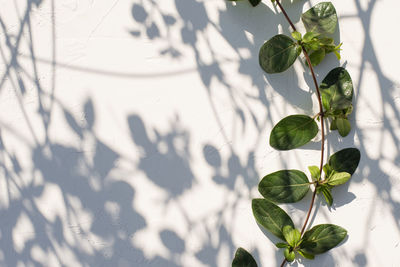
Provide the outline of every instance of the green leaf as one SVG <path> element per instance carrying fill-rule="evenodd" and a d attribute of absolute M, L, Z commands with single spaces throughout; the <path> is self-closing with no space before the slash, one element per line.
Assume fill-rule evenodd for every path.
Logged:
<path fill-rule="evenodd" d="M 330 193 L 330 188 L 324 185 L 321 185 L 320 188 L 320 190 L 324 196 L 326 201 L 329 206 L 332 206 L 333 202 L 333 198 L 331 192 Z"/>
<path fill-rule="evenodd" d="M 312 64 L 312 66 L 316 66 L 321 63 L 325 56 L 325 50 L 323 48 L 319 48 L 319 49 L 311 53 L 309 57 Z"/>
<path fill-rule="evenodd" d="M 310 31 L 322 34 L 330 34 L 334 33 L 338 21 L 336 11 L 332 3 L 330 2 L 321 2 L 302 14 L 301 18 L 308 32 Z"/>
<path fill-rule="evenodd" d="M 343 43 L 338 44 L 340 45 L 335 46 L 334 51 L 333 51 L 335 54 L 338 60 L 342 59 L 341 58 L 339 51 L 341 50 L 340 47 L 341 47 Z"/>
<path fill-rule="evenodd" d="M 277 246 L 275 247 L 282 248 L 289 248 L 290 247 L 287 243 L 283 243 L 280 242 L 275 244 Z"/>
<path fill-rule="evenodd" d="M 297 250 L 298 253 L 303 257 L 307 259 L 310 259 L 311 260 L 315 258 L 315 256 L 311 254 L 307 253 L 302 250 Z"/>
<path fill-rule="evenodd" d="M 232 262 L 232 267 L 257 267 L 257 264 L 255 260 L 249 252 L 242 248 L 238 248 L 236 251 L 235 256 Z"/>
<path fill-rule="evenodd" d="M 285 241 L 285 239 L 282 230 L 284 226 L 288 225 L 294 227 L 293 221 L 285 211 L 273 203 L 265 199 L 252 199 L 252 206 L 253 214 L 258 224 L 262 226 L 270 232 L 279 238 Z"/>
<path fill-rule="evenodd" d="M 323 38 L 319 38 L 319 42 L 323 45 L 328 46 L 334 46 L 336 48 L 334 45 L 334 40 L 333 38 L 325 37 L 321 37 Z"/>
<path fill-rule="evenodd" d="M 285 35 L 280 34 L 273 37 L 269 40 L 260 48 L 259 55 L 259 63 L 262 69 L 268 73 L 279 73 L 284 71 L 288 69 L 295 61 L 299 54 L 296 43 L 289 37 Z"/>
<path fill-rule="evenodd" d="M 282 231 L 285 238 L 289 245 L 293 247 L 296 247 L 301 238 L 300 230 L 294 229 L 289 225 L 285 225 L 287 226 L 284 226 Z"/>
<path fill-rule="evenodd" d="M 339 60 L 341 59 L 341 56 L 339 52 L 335 50 L 336 51 L 333 51 L 338 61 Z"/>
<path fill-rule="evenodd" d="M 301 33 L 300 33 L 296 31 L 295 31 L 291 33 L 292 37 L 296 40 L 301 41 L 302 39 Z"/>
<path fill-rule="evenodd" d="M 288 248 L 287 247 L 284 251 L 284 256 L 288 262 L 292 262 L 295 258 L 295 253 Z"/>
<path fill-rule="evenodd" d="M 325 164 L 323 167 L 323 171 L 324 171 L 326 177 L 329 177 L 331 173 L 333 170 L 329 164 Z"/>
<path fill-rule="evenodd" d="M 327 180 L 327 184 L 333 186 L 335 186 L 343 184 L 347 182 L 351 177 L 351 176 L 349 173 L 345 172 L 338 172 L 340 173 L 335 173 Z"/>
<path fill-rule="evenodd" d="M 281 150 L 288 150 L 300 147 L 313 139 L 317 135 L 318 131 L 318 127 L 315 121 L 311 117 L 304 115 L 292 115 L 283 119 L 276 124 L 272 130 L 270 137 L 270 145 L 276 149 Z"/>
<path fill-rule="evenodd" d="M 347 231 L 341 227 L 331 224 L 321 224 L 314 227 L 305 233 L 303 237 L 303 241 L 300 246 L 301 250 L 307 253 L 315 255 L 316 254 L 320 254 L 325 252 L 333 248 L 339 244 L 347 235 Z"/>
<path fill-rule="evenodd" d="M 329 164 L 334 171 L 339 172 L 346 172 L 352 175 L 355 171 L 359 163 L 360 159 L 360 152 L 358 149 L 354 148 L 347 148 L 337 152 L 330 156 L 329 160 Z"/>
<path fill-rule="evenodd" d="M 283 203 L 291 203 L 296 202 L 300 200 L 305 196 L 309 189 L 309 182 L 306 175 L 302 172 L 297 170 L 282 170 L 266 175 L 260 182 L 258 188 L 259 192 L 267 199 L 274 202 Z"/>
<path fill-rule="evenodd" d="M 353 85 L 352 80 L 349 74 L 345 69 L 341 67 L 337 67 L 330 71 L 327 75 L 323 80 L 320 87 L 322 98 L 323 105 L 326 110 L 332 110 L 343 109 L 348 108 L 351 104 L 352 99 L 353 95 Z"/>
<path fill-rule="evenodd" d="M 330 126 L 330 130 L 337 130 L 338 128 L 337 129 L 336 119 L 333 119 Z"/>
<path fill-rule="evenodd" d="M 315 39 L 311 41 L 308 43 L 308 44 L 311 50 L 318 50 L 320 47 L 319 41 Z"/>
<path fill-rule="evenodd" d="M 257 6 L 261 1 L 262 0 L 249 0 L 249 1 L 253 7 Z"/>
<path fill-rule="evenodd" d="M 347 136 L 351 130 L 351 125 L 349 121 L 347 119 L 343 118 L 336 118 L 336 125 L 340 135 L 343 137 Z"/>
<path fill-rule="evenodd" d="M 345 115 L 346 117 L 350 115 L 352 113 L 353 109 L 353 105 L 351 105 L 346 109 L 345 110 Z"/>
<path fill-rule="evenodd" d="M 311 176 L 313 179 L 314 180 L 318 180 L 316 181 L 320 180 L 320 169 L 316 166 L 309 166 L 308 168 L 311 174 Z"/>
<path fill-rule="evenodd" d="M 297 46 L 297 53 L 300 55 L 302 51 L 302 47 L 300 46 L 301 45 Z"/>
<path fill-rule="evenodd" d="M 307 32 L 303 37 L 302 41 L 304 42 L 302 43 L 307 43 L 311 41 L 311 40 L 319 35 L 318 33 L 312 32 Z"/>

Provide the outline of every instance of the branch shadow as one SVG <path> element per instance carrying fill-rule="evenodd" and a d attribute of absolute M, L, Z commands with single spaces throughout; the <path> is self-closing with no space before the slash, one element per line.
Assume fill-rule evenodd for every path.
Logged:
<path fill-rule="evenodd" d="M 265 75 L 258 66 L 258 51 L 263 42 L 279 32 L 279 26 L 286 34 L 290 30 L 282 17 L 277 25 L 275 13 L 264 3 L 253 9 L 247 1 L 223 4 L 220 9 L 211 11 L 205 1 L 185 0 L 170 1 L 173 11 L 167 10 L 155 0 L 133 2 L 131 13 L 134 24 L 128 32 L 133 38 L 164 41 L 158 55 L 179 61 L 184 59 L 184 49 L 192 50 L 195 71 L 199 75 L 226 144 L 223 152 L 212 142 L 205 142 L 198 148 L 211 174 L 211 183 L 225 190 L 223 207 L 204 217 L 193 219 L 182 199 L 199 187 L 200 181 L 192 164 L 194 156 L 191 134 L 178 115 L 169 120 L 169 129 L 163 130 L 154 126 L 137 113 L 130 114 L 125 120 L 133 149 L 138 151 L 138 161 L 132 160 L 107 144 L 94 130 L 97 121 L 96 104 L 91 96 L 78 103 L 80 116 L 56 97 L 56 69 L 68 67 L 74 71 L 126 78 L 151 78 L 171 75 L 171 73 L 148 74 L 118 73 L 64 64 L 56 58 L 56 24 L 52 21 L 51 41 L 52 45 L 51 60 L 37 58 L 33 40 L 35 32 L 31 23 L 33 12 L 46 3 L 50 6 L 50 18 L 54 18 L 55 1 L 27 0 L 25 7 L 13 2 L 20 17 L 16 32 L 11 31 L 5 15 L 0 13 L 1 40 L 0 53 L 4 69 L 1 73 L 0 93 L 12 88 L 29 135 L 28 139 L 11 125 L 0 121 L 0 157 L 1 183 L 4 187 L 4 204 L 0 205 L 1 266 L 73 265 L 80 266 L 183 266 L 184 257 L 192 257 L 195 265 L 222 266 L 221 255 L 232 255 L 239 244 L 231 237 L 236 229 L 230 222 L 242 215 L 240 206 L 243 201 L 249 201 L 260 178 L 256 152 L 277 108 L 272 99 L 277 96 L 286 97 L 289 103 L 308 112 L 312 110 L 312 92 L 294 88 L 299 82 L 293 69 L 281 75 Z M 376 198 L 390 205 L 395 223 L 399 228 L 400 204 L 393 196 L 390 170 L 386 171 L 380 166 L 385 157 L 383 145 L 378 159 L 369 155 L 365 130 L 358 126 L 357 113 L 351 119 L 354 126 L 348 141 L 341 140 L 334 134 L 329 134 L 329 151 L 336 151 L 344 146 L 357 144 L 363 156 L 352 183 L 363 183 L 367 181 L 376 188 Z M 390 117 L 400 118 L 395 101 L 395 82 L 386 77 L 379 64 L 369 32 L 372 12 L 376 1 L 370 1 L 366 10 L 362 8 L 358 0 L 354 0 L 358 13 L 353 16 L 361 21 L 366 36 L 363 49 L 358 88 L 363 88 L 363 74 L 368 63 L 374 69 L 379 81 L 383 113 L 380 143 L 384 143 L 384 132 L 388 134 L 398 148 L 400 139 L 396 134 L 396 125 Z M 186 228 L 186 235 L 167 225 L 158 228 L 137 205 L 142 200 L 141 189 L 134 186 L 134 181 L 144 179 L 149 187 L 157 189 L 162 196 L 151 203 L 164 210 L 175 206 Z M 68 129 L 74 136 L 75 143 L 62 142 L 51 135 L 50 130 L 56 110 L 61 110 Z M 229 98 L 229 109 L 234 111 L 235 134 L 225 130 L 226 121 L 222 118 L 218 96 L 221 89 Z M 356 197 L 347 186 L 335 191 L 336 208 L 351 203 Z M 250 81 L 251 89 L 243 89 L 225 69 L 225 64 L 235 64 L 237 72 Z M 258 133 L 246 152 L 239 149 L 234 143 L 245 136 L 246 130 L 254 130 Z M 291 6 L 284 2 L 295 22 L 299 21 L 304 2 L 294 0 Z M 367 251 L 359 250 L 356 255 L 345 255 L 358 266 L 368 265 Z M 312 266 L 330 266 L 335 263 L 330 253 L 314 261 Z M 34 112 L 24 103 L 31 90 L 35 92 L 38 106 Z M 340 63 L 333 63 L 328 59 L 318 69 L 318 73 L 325 74 Z M 221 53 L 214 39 L 215 35 L 229 47 L 229 54 Z M 26 154 L 17 153 L 10 140 L 11 135 L 25 148 Z M 154 246 L 153 241 L 163 248 L 164 253 L 150 255 L 148 247 Z M 200 232 L 202 239 L 195 250 L 189 236 Z M 50 74 L 40 71 L 39 62 L 51 65 Z M 305 67 L 303 78 L 312 89 L 312 82 Z M 42 75 L 49 75 L 51 80 L 48 87 L 42 81 Z M 142 240 L 148 231 L 155 235 L 154 240 Z M 263 252 L 253 247 L 254 254 L 258 262 Z M 261 105 L 264 113 L 260 117 L 253 105 Z M 276 251 L 276 264 L 282 260 L 281 251 Z M 285 154 L 278 154 L 281 164 L 285 165 Z M 28 56 L 21 54 L 22 45 L 28 48 Z M 362 92 L 357 92 L 354 103 L 356 107 Z M 301 211 L 306 209 L 306 203 L 296 205 Z M 305 149 L 319 149 L 314 142 Z M 40 123 L 32 119 L 32 112 L 40 118 Z M 340 41 L 340 31 L 336 30 L 335 38 Z M 174 75 L 183 75 L 186 71 L 177 71 Z M 365 244 L 371 243 L 366 232 Z M 397 164 L 400 158 L 398 151 L 395 156 Z M 373 214 L 376 209 L 373 205 L 369 213 Z M 21 62 L 29 59 L 30 65 Z"/>

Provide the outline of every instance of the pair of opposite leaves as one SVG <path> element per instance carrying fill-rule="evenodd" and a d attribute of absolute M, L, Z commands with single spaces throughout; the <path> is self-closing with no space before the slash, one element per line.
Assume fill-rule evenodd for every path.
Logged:
<path fill-rule="evenodd" d="M 259 55 L 259 63 L 262 69 L 268 73 L 279 73 L 288 69 L 295 61 L 300 54 L 302 50 L 300 43 L 283 34 L 278 34 L 269 40 L 260 48 Z M 337 18 L 336 10 L 331 2 L 323 2 L 316 5 L 301 15 L 301 18 L 308 33 L 312 32 L 316 35 L 323 36 L 333 34 L 336 28 L 338 19 Z M 316 53 L 323 52 L 323 55 L 319 55 L 319 62 L 325 57 L 325 53 L 324 49 L 317 49 Z M 309 58 L 313 58 L 313 54 L 311 54 Z"/>
<path fill-rule="evenodd" d="M 338 245 L 347 235 L 347 231 L 341 227 L 331 224 L 321 224 L 316 226 L 305 232 L 299 243 L 301 243 L 295 251 L 306 258 L 313 259 L 315 254 L 322 254 Z M 249 252 L 242 248 L 238 248 L 232 262 L 232 267 L 257 267 L 257 264 L 255 260 Z M 293 223 L 290 217 L 286 217 L 286 221 L 282 221 L 282 224 L 285 224 L 282 229 L 289 228 L 295 231 L 292 227 Z M 294 251 L 286 250 L 293 255 L 289 260 L 294 260 Z M 266 199 L 264 204 L 264 208 L 270 208 Z M 283 243 L 278 243 L 276 247 L 282 247 L 286 245 Z M 278 206 L 274 206 L 280 210 L 273 210 L 279 212 L 283 211 Z M 289 242 L 284 236 L 279 238 L 285 241 Z M 288 259 L 287 255 L 284 256 Z M 286 216 L 289 216 L 285 213 Z"/>
<path fill-rule="evenodd" d="M 299 170 L 280 170 L 266 175 L 260 182 L 258 186 L 258 190 L 264 198 L 272 202 L 279 203 L 292 203 L 300 201 L 307 193 L 311 184 L 316 182 L 310 182 L 305 174 Z M 319 168 L 315 166 L 309 167 L 313 180 L 318 181 L 320 184 L 316 186 L 330 185 L 330 188 L 336 186 L 346 183 L 355 171 L 360 161 L 360 151 L 355 148 L 345 148 L 331 155 L 324 169 L 326 176 L 325 180 L 320 180 L 320 172 Z M 331 177 L 332 173 L 338 174 Z"/>
<path fill-rule="evenodd" d="M 337 128 L 342 136 L 346 136 L 350 130 L 350 124 L 347 119 L 347 110 L 352 108 L 353 86 L 351 78 L 348 72 L 343 67 L 337 67 L 329 72 L 320 85 L 320 89 L 322 97 L 322 102 L 326 113 L 333 118 L 332 122 L 335 122 Z M 272 147 L 279 150 L 288 150 L 300 147 L 311 141 L 318 134 L 318 126 L 314 119 L 306 115 L 291 115 L 284 118 L 275 125 L 271 132 L 269 142 Z M 342 125 L 342 121 L 347 124 Z"/>
<path fill-rule="evenodd" d="M 287 150 L 301 146 L 310 141 L 318 133 L 318 127 L 313 119 L 303 115 L 294 115 L 286 118 L 281 121 L 275 126 L 270 138 L 270 144 L 274 147 L 281 150 Z M 260 50 L 260 65 L 266 72 L 271 73 L 282 72 L 291 66 L 299 55 L 301 51 L 296 43 L 288 37 L 283 35 L 277 35 L 265 44 Z M 341 102 L 351 102 L 353 92 L 351 79 L 347 72 L 342 68 L 337 68 L 330 72 L 324 80 L 326 87 L 323 93 L 323 101 L 325 110 L 333 114 L 339 108 L 337 104 Z M 311 247 L 303 247 L 308 253 L 315 254 L 322 253 L 332 248 L 342 241 L 347 233 L 344 229 L 338 226 L 327 224 L 322 225 L 317 225 L 305 233 L 303 239 L 312 239 L 314 242 L 308 242 Z M 337 22 L 336 12 L 332 4 L 328 2 L 324 2 L 317 5 L 302 15 L 302 19 L 308 32 L 314 32 L 322 34 L 330 34 L 334 32 Z M 266 199 L 255 199 L 253 202 L 253 211 L 259 207 L 265 211 L 257 214 L 269 214 L 273 209 L 278 213 L 274 216 L 269 216 L 269 220 L 274 218 L 283 223 L 275 229 L 269 226 L 277 226 L 277 222 L 269 222 L 265 224 L 263 219 L 255 215 L 258 222 L 280 238 L 285 240 L 282 234 L 285 219 L 287 225 L 294 227 L 290 218 L 284 211 L 274 204 Z M 257 266 L 256 262 L 248 252 L 241 248 L 239 248 L 236 253 L 232 266 Z M 292 202 L 300 200 L 308 191 L 309 184 L 307 179 L 307 183 L 298 196 L 290 200 L 290 198 L 283 202 Z M 326 240 L 330 235 L 329 242 L 325 242 L 319 243 L 315 241 L 321 233 L 324 233 L 322 240 Z M 289 174 L 286 171 L 280 171 L 269 175 Z M 261 1 L 250 1 L 254 7 Z M 297 171 L 295 176 L 299 177 L 303 178 Z M 347 135 L 342 133 L 339 128 L 339 131 L 342 136 Z M 357 166 L 359 159 L 359 153 L 357 149 L 358 155 Z"/>
<path fill-rule="evenodd" d="M 285 228 L 295 229 L 293 222 L 289 215 L 282 209 L 272 202 L 283 203 L 295 202 L 302 199 L 309 189 L 309 183 L 305 174 L 297 170 L 283 170 L 268 175 L 263 178 L 259 185 L 259 191 L 266 198 L 262 199 L 253 199 L 252 204 L 253 213 L 257 222 L 274 235 L 287 243 L 278 243 L 277 247 L 286 247 L 285 252 L 291 253 L 291 256 L 285 254 L 286 259 L 294 260 L 295 252 L 307 258 L 312 259 L 315 255 L 323 253 L 337 246 L 347 236 L 347 231 L 343 228 L 339 226 L 331 224 L 323 224 L 317 225 L 304 233 L 303 237 L 299 236 L 298 246 L 292 244 L 285 234 Z M 328 160 L 328 164 L 335 172 L 345 172 L 351 175 L 355 172 L 360 160 L 360 153 L 358 149 L 352 148 L 347 148 L 333 154 Z M 239 248 L 236 252 L 232 263 L 232 267 L 257 267 L 257 264 L 252 255 L 242 248 Z M 298 232 L 298 230 L 294 230 L 291 232 Z"/>

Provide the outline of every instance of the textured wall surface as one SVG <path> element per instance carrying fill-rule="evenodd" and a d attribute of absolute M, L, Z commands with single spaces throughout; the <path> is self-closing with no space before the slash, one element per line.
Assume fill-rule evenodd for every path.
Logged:
<path fill-rule="evenodd" d="M 310 74 L 300 59 L 283 74 L 265 75 L 258 66 L 258 51 L 263 42 L 279 32 L 289 33 L 288 24 L 268 0 L 255 9 L 246 1 L 235 4 L 217 0 L 0 0 L 0 266 L 98 266 L 177 267 L 229 266 L 236 248 L 241 246 L 252 252 L 262 267 L 278 266 L 283 255 L 274 247 L 275 237 L 263 233 L 252 216 L 250 204 L 252 198 L 258 197 L 257 183 L 265 174 L 284 168 L 296 168 L 308 173 L 307 166 L 319 164 L 319 136 L 304 148 L 279 153 L 266 142 L 273 125 L 285 116 L 298 113 L 314 115 L 318 108 Z M 332 0 L 339 16 L 339 27 L 335 35 L 337 41 L 343 42 L 341 63 L 331 54 L 316 70 L 319 82 L 334 66 L 346 66 L 355 84 L 355 110 L 350 118 L 353 128 L 348 137 L 342 139 L 336 132 L 329 132 L 327 138 L 327 154 L 346 147 L 358 147 L 361 151 L 361 163 L 350 184 L 333 190 L 334 204 L 330 210 L 321 199 L 317 199 L 312 223 L 334 223 L 346 228 L 350 234 L 340 246 L 313 261 L 303 260 L 293 266 L 400 266 L 400 120 L 399 35 L 392 30 L 398 25 L 399 2 L 395 0 Z M 301 29 L 300 14 L 318 1 L 283 1 L 289 14 Z M 298 228 L 302 225 L 311 197 L 310 193 L 301 203 L 283 206 L 292 216 Z"/>

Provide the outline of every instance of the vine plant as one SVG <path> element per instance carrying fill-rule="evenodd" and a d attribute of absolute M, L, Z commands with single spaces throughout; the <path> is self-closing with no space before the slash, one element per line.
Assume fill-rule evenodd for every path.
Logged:
<path fill-rule="evenodd" d="M 269 141 L 270 145 L 277 150 L 289 150 L 301 147 L 309 142 L 321 131 L 321 150 L 319 166 L 309 166 L 310 180 L 301 170 L 280 170 L 267 175 L 259 182 L 258 189 L 263 198 L 252 199 L 252 206 L 253 214 L 258 224 L 283 241 L 276 244 L 278 248 L 283 249 L 284 258 L 281 267 L 299 256 L 308 259 L 314 259 L 315 255 L 324 253 L 341 243 L 348 233 L 344 228 L 333 224 L 323 224 L 317 225 L 306 231 L 316 196 L 322 194 L 329 206 L 333 204 L 332 188 L 346 183 L 355 171 L 360 161 L 360 151 L 355 148 L 347 148 L 334 153 L 324 165 L 325 131 L 325 123 L 330 123 L 330 130 L 337 130 L 342 137 L 347 136 L 351 128 L 348 117 L 352 112 L 353 83 L 349 74 L 343 67 L 335 68 L 329 72 L 322 82 L 318 85 L 314 69 L 324 58 L 326 54 L 333 52 L 340 60 L 340 50 L 341 44 L 336 45 L 331 35 L 335 32 L 338 20 L 335 8 L 331 2 L 321 2 L 302 14 L 301 18 L 306 30 L 305 35 L 298 32 L 279 0 L 271 0 L 279 8 L 292 28 L 291 37 L 281 34 L 276 35 L 262 45 L 259 54 L 259 62 L 262 69 L 270 74 L 283 72 L 289 68 L 302 53 L 309 69 L 314 83 L 319 106 L 319 113 L 313 117 L 305 115 L 291 115 L 282 119 L 273 127 Z M 303 225 L 301 229 L 297 229 L 289 215 L 276 204 L 283 203 L 291 203 L 299 201 L 307 194 L 311 186 L 314 188 L 310 205 Z M 257 263 L 249 252 L 240 247 L 236 252 L 231 267 L 256 267 Z M 249 0 L 253 6 L 258 5 L 262 0 Z M 319 129 L 316 120 L 320 122 Z"/>

